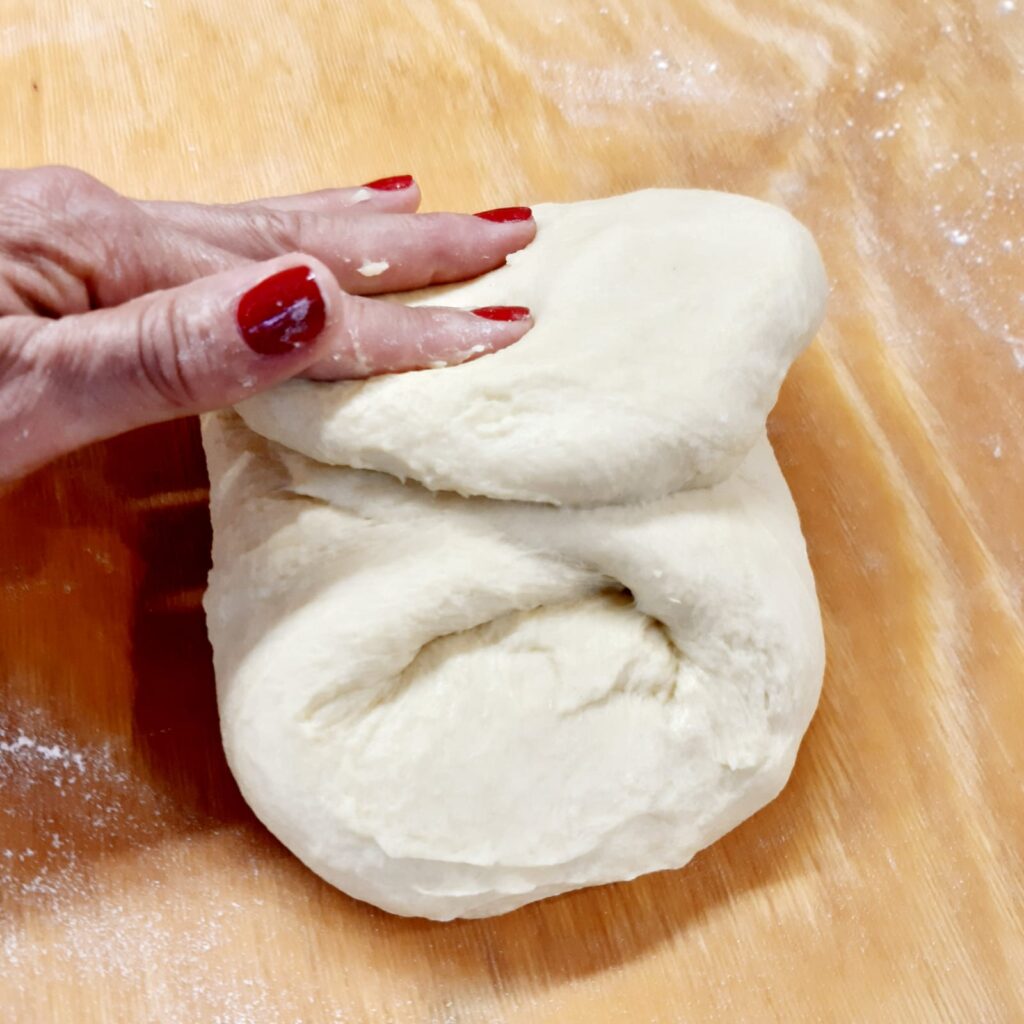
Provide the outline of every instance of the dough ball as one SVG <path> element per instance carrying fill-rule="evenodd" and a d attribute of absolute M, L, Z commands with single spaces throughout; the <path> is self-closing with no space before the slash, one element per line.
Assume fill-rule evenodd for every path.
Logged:
<path fill-rule="evenodd" d="M 502 269 L 464 285 L 412 299 L 468 305 L 515 301 L 533 307 L 538 324 L 520 343 L 474 363 L 355 384 L 290 383 L 241 407 L 204 418 L 210 476 L 215 559 L 206 601 L 226 755 L 256 815 L 308 866 L 342 890 L 392 912 L 444 920 L 498 914 L 555 893 L 676 867 L 770 801 L 784 785 L 821 690 L 824 657 L 819 610 L 797 514 L 766 437 L 763 423 L 790 361 L 808 341 L 823 312 L 825 280 L 813 241 L 786 213 L 740 197 L 670 190 L 538 210 L 539 239 Z"/>

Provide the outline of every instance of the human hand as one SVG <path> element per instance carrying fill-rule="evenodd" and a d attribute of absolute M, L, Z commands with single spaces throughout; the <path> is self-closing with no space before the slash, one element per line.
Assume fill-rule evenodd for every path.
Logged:
<path fill-rule="evenodd" d="M 16 477 L 68 450 L 142 425 L 227 406 L 292 376 L 331 381 L 461 362 L 514 343 L 531 327 L 528 309 L 492 306 L 476 312 L 436 307 L 409 307 L 366 297 L 469 278 L 491 270 L 533 239 L 536 225 L 526 207 L 474 215 L 415 214 L 421 195 L 412 179 L 404 175 L 363 186 L 232 205 L 134 201 L 121 196 L 81 171 L 53 167 L 0 173 L 0 480 Z"/>

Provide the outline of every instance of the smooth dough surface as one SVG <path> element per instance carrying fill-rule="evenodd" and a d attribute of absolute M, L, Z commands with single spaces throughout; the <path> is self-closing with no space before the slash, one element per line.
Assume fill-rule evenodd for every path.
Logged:
<path fill-rule="evenodd" d="M 395 913 L 443 919 L 494 915 L 555 893 L 680 865 L 771 800 L 784 785 L 820 692 L 824 656 L 819 611 L 797 514 L 764 432 L 764 419 L 789 361 L 808 340 L 821 315 L 825 290 L 814 242 L 785 214 L 749 200 L 706 193 L 643 193 L 542 212 L 538 240 L 511 266 L 458 290 L 470 302 L 523 302 L 536 310 L 539 325 L 513 349 L 462 367 L 404 375 L 373 384 L 290 386 L 244 409 L 205 417 L 203 431 L 211 478 L 214 566 L 206 599 L 225 749 L 243 794 L 265 824 L 313 870 L 344 891 Z M 734 276 L 714 269 L 705 279 L 727 294 L 690 292 L 697 251 L 735 252 Z M 490 449 L 483 414 L 445 422 L 445 408 L 491 409 L 500 389 L 507 401 L 492 422 L 498 458 Z M 588 317 L 603 288 L 628 288 L 603 306 L 610 325 Z M 578 246 L 547 247 L 544 236 L 574 231 Z M 593 389 L 584 371 L 586 343 L 595 338 Z M 541 334 L 550 313 L 570 336 Z M 642 318 L 647 336 L 633 323 L 633 309 L 661 311 Z M 557 353 L 525 344 L 539 334 Z M 608 260 L 625 269 L 614 286 Z M 728 241 L 714 248 L 714 221 Z"/>
<path fill-rule="evenodd" d="M 826 284 L 818 251 L 808 231 L 783 209 L 745 197 L 698 190 L 649 190 L 601 200 L 534 207 L 539 235 L 528 248 L 509 257 L 506 266 L 471 282 L 421 292 L 402 301 L 474 308 L 494 304 L 528 305 L 537 324 L 520 342 L 500 352 L 464 365 L 345 384 L 294 381 L 243 402 L 237 409 L 253 430 L 324 463 L 377 470 L 461 494 L 578 505 L 632 502 L 719 481 L 735 468 L 760 433 L 788 366 L 810 339 L 821 320 Z"/>

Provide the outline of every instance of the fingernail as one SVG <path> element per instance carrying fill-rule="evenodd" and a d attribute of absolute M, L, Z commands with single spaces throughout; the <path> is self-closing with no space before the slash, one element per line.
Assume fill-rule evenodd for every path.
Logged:
<path fill-rule="evenodd" d="M 298 266 L 279 272 L 266 279 L 244 294 L 239 301 L 236 318 L 239 331 L 246 344 L 255 352 L 265 355 L 280 355 L 312 342 L 324 328 L 326 315 L 325 303 L 312 271 L 308 266 Z"/>
<path fill-rule="evenodd" d="M 470 310 L 475 315 L 493 321 L 502 321 L 506 322 L 521 321 L 528 319 L 531 314 L 527 307 L 519 306 L 488 306 Z"/>
<path fill-rule="evenodd" d="M 489 221 L 499 223 L 527 221 L 532 218 L 533 214 L 531 207 L 519 206 L 515 207 L 500 208 L 479 212 L 473 215 L 479 218 Z"/>
<path fill-rule="evenodd" d="M 414 180 L 411 175 L 398 175 L 378 179 L 365 183 L 364 187 L 382 191 L 396 191 L 403 190 L 412 186 Z"/>

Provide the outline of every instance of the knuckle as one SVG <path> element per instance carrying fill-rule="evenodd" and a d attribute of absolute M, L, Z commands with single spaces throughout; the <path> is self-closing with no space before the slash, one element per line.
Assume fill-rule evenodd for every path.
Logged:
<path fill-rule="evenodd" d="M 107 190 L 97 179 L 85 172 L 73 167 L 62 165 L 52 165 L 38 169 L 38 187 L 51 194 L 65 197 L 74 194 L 82 194 Z"/>
<path fill-rule="evenodd" d="M 64 166 L 48 166 L 29 170 L 11 172 L 5 177 L 3 191 L 5 198 L 57 213 L 79 205 L 82 201 L 97 202 L 117 196 L 112 191 L 86 172 Z"/>
<path fill-rule="evenodd" d="M 83 311 L 94 304 L 88 289 L 97 269 L 109 264 L 115 239 L 122 237 L 135 206 L 84 172 L 68 167 L 48 167 L 6 173 L 0 180 L 0 255 L 8 257 L 17 270 L 29 306 L 47 313 Z"/>
<path fill-rule="evenodd" d="M 172 409 L 184 411 L 195 408 L 199 397 L 197 386 L 198 375 L 194 354 L 196 335 L 179 301 L 172 296 L 163 301 L 147 305 L 139 314 L 136 336 L 137 340 L 136 364 L 142 385 Z"/>
<path fill-rule="evenodd" d="M 432 283 L 447 279 L 459 262 L 459 254 L 472 251 L 471 240 L 467 229 L 461 219 L 439 214 L 424 220 L 420 228 L 421 234 L 419 248 L 428 262 Z"/>
<path fill-rule="evenodd" d="M 303 239 L 309 237 L 315 215 L 305 211 L 262 208 L 257 212 L 247 215 L 249 229 L 262 248 L 277 252 L 287 252 L 302 248 Z"/>

